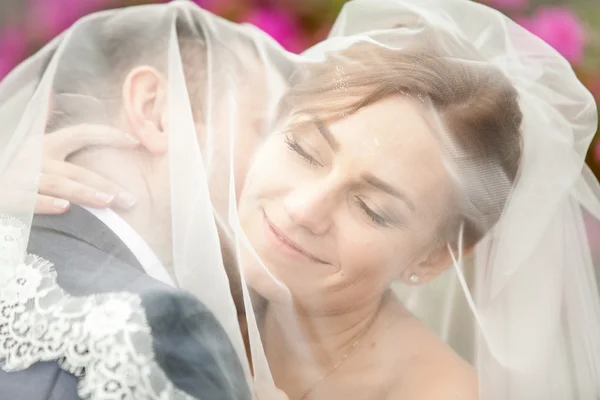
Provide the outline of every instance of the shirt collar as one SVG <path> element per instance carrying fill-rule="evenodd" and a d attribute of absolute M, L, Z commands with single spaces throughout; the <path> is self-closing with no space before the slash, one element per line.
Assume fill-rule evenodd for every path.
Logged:
<path fill-rule="evenodd" d="M 133 253 L 148 275 L 172 287 L 176 287 L 175 283 L 159 259 L 156 254 L 143 238 L 122 218 L 117 213 L 110 209 L 102 209 L 83 207 L 108 227 L 127 247 Z"/>

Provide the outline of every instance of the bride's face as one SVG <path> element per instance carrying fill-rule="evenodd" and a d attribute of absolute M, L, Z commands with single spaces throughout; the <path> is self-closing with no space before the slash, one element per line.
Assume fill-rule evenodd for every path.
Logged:
<path fill-rule="evenodd" d="M 427 257 L 444 211 L 444 201 L 449 193 L 450 181 L 443 164 L 440 146 L 427 124 L 419 104 L 403 97 L 392 97 L 366 107 L 352 115 L 329 124 L 318 119 L 318 115 L 297 117 L 290 122 L 290 127 L 301 120 L 309 123 L 273 136 L 260 150 L 251 169 L 239 206 L 239 215 L 244 231 L 268 272 L 257 262 L 244 262 L 244 274 L 250 286 L 269 299 L 277 291 L 274 277 L 288 288 L 296 300 L 309 306 L 333 311 L 377 299 L 394 279 L 408 280 L 411 270 Z"/>

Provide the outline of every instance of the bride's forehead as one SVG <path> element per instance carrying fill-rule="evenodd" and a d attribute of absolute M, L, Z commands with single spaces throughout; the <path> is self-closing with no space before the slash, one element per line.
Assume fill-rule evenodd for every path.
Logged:
<path fill-rule="evenodd" d="M 351 115 L 337 121 L 331 125 L 332 134 L 342 142 L 354 141 L 364 145 L 388 147 L 404 147 L 409 144 L 416 148 L 429 147 L 433 142 L 434 137 L 426 119 L 422 108 L 411 99 L 398 96 L 385 99 L 364 107 Z"/>

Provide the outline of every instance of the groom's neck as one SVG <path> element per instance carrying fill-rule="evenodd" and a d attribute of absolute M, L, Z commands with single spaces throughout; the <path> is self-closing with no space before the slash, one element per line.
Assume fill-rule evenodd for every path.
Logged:
<path fill-rule="evenodd" d="M 171 221 L 169 201 L 168 171 L 160 171 L 159 166 L 154 166 L 144 162 L 143 155 L 137 155 L 130 150 L 107 149 L 102 148 L 82 152 L 70 160 L 73 163 L 102 176 L 116 184 L 136 197 L 136 202 L 134 206 L 126 210 L 115 207 L 114 211 L 130 225 L 147 243 L 172 276 L 172 262 Z"/>

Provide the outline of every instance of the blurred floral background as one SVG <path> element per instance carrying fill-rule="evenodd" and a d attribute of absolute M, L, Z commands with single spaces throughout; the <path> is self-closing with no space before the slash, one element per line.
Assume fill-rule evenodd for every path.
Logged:
<path fill-rule="evenodd" d="M 505 13 L 553 46 L 569 60 L 580 78 L 593 94 L 600 100 L 600 0 L 478 0 Z M 89 13 L 104 9 L 134 5 L 162 2 L 166 0 L 0 0 L 0 79 L 8 73 L 13 67 L 68 27 L 79 18 Z M 336 16 L 346 0 L 193 0 L 199 5 L 230 20 L 255 24 L 271 35 L 290 51 L 298 52 L 325 38 Z M 600 178 L 600 142 L 597 135 L 588 155 L 588 163 Z"/>

